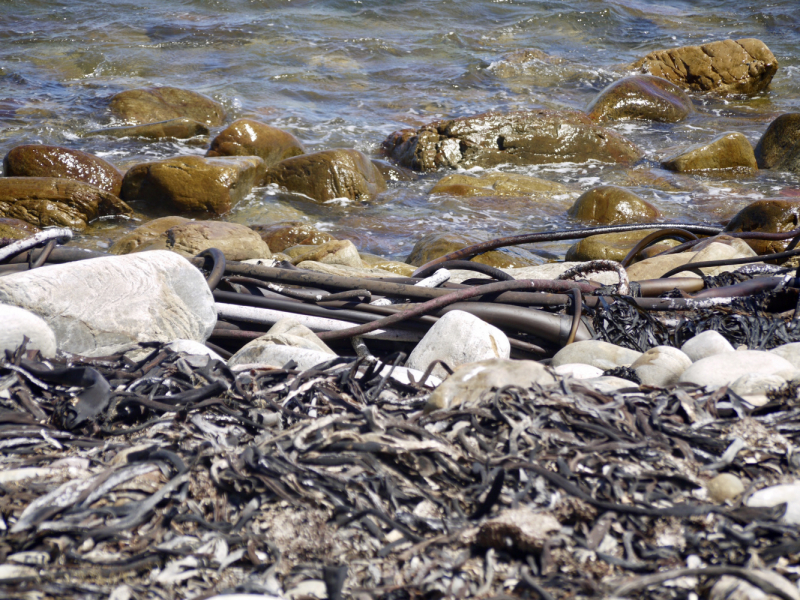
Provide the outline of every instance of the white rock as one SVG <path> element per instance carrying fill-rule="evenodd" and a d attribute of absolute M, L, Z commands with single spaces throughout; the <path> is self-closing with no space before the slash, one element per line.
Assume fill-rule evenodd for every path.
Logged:
<path fill-rule="evenodd" d="M 20 306 L 42 317 L 53 330 L 60 350 L 87 356 L 107 355 L 128 347 L 132 343 L 152 341 L 170 342 L 176 339 L 187 339 L 203 342 L 209 337 L 216 322 L 216 313 L 213 297 L 201 273 L 186 259 L 170 251 L 154 251 L 122 256 L 113 256 L 51 266 L 0 277 L 0 302 Z"/>
<path fill-rule="evenodd" d="M 26 350 L 39 350 L 41 355 L 48 358 L 54 357 L 56 352 L 56 338 L 54 332 L 43 319 L 33 313 L 18 307 L 0 303 L 0 356 L 4 356 L 4 350 L 15 351 L 21 344 L 25 336 L 29 339 Z"/>
<path fill-rule="evenodd" d="M 632 363 L 631 367 L 639 377 L 643 385 L 663 387 L 675 384 L 682 373 L 692 364 L 692 360 L 682 351 L 668 346 L 658 346 L 648 350 Z"/>
<path fill-rule="evenodd" d="M 696 361 L 680 376 L 679 381 L 713 389 L 716 389 L 724 385 L 729 385 L 743 375 L 748 373 L 773 374 L 793 367 L 789 362 L 777 355 L 761 351 L 744 350 L 731 353 L 718 354 Z"/>
<path fill-rule="evenodd" d="M 413 377 L 415 383 L 419 384 L 422 380 L 423 372 L 417 370 L 399 366 L 392 369 L 391 365 L 387 365 L 380 370 L 380 375 L 384 376 L 391 371 L 391 378 L 403 384 L 407 385 L 411 385 L 411 377 Z M 424 387 L 434 388 L 442 383 L 442 379 L 431 374 L 425 381 Z"/>
<path fill-rule="evenodd" d="M 709 330 L 699 334 L 688 340 L 682 345 L 681 350 L 694 362 L 704 358 L 718 354 L 735 351 L 731 344 L 719 333 L 713 330 Z"/>
<path fill-rule="evenodd" d="M 2 564 L 0 567 L 0 583 L 12 583 L 38 578 L 38 571 L 32 567 L 26 566 L 21 566 L 6 564 Z"/>
<path fill-rule="evenodd" d="M 733 576 L 726 575 L 719 578 L 714 584 L 708 594 L 708 600 L 776 600 L 778 596 L 766 593 L 760 588 L 744 580 Z M 783 592 L 786 598 L 794 600 L 800 600 L 800 592 L 792 582 L 773 570 L 763 569 L 751 569 L 753 574 L 766 581 Z"/>
<path fill-rule="evenodd" d="M 781 522 L 792 525 L 800 525 L 800 482 L 793 483 L 773 486 L 765 488 L 756 492 L 749 497 L 746 503 L 748 507 L 773 507 L 779 504 L 787 503 L 787 508 Z"/>
<path fill-rule="evenodd" d="M 406 366 L 424 372 L 433 360 L 441 360 L 454 369 L 460 365 L 493 358 L 507 359 L 510 355 L 510 344 L 506 335 L 499 329 L 464 311 L 453 310 L 447 313 L 435 323 L 413 350 L 407 359 Z M 431 373 L 443 378 L 448 373 L 438 364 Z"/>
<path fill-rule="evenodd" d="M 794 342 L 796 343 L 791 343 L 780 346 L 769 351 L 771 353 L 780 356 L 790 362 L 795 369 L 800 369 L 800 342 Z"/>
<path fill-rule="evenodd" d="M 583 263 L 580 262 L 554 262 L 534 266 L 510 268 L 502 268 L 501 270 L 511 275 L 516 279 L 539 279 L 552 280 L 571 268 Z M 615 271 L 602 271 L 587 275 L 586 279 L 605 285 L 612 285 L 619 282 L 619 278 Z M 451 270 L 451 282 L 458 283 L 468 279 L 490 278 L 474 271 L 462 270 Z"/>
<path fill-rule="evenodd" d="M 287 598 L 292 599 L 304 597 L 312 597 L 324 600 L 327 596 L 327 589 L 325 583 L 321 580 L 305 580 L 298 584 L 297 586 L 286 592 Z"/>
<path fill-rule="evenodd" d="M 600 368 L 586 364 L 578 363 L 569 363 L 565 364 L 561 364 L 553 369 L 559 375 L 563 377 L 570 377 L 581 380 L 593 378 L 601 377 L 603 372 Z"/>
<path fill-rule="evenodd" d="M 307 370 L 317 365 L 334 359 L 335 355 L 316 350 L 276 344 L 269 344 L 262 346 L 256 360 L 251 360 L 252 357 L 248 358 L 249 352 L 243 353 L 247 346 L 243 348 L 228 360 L 228 366 L 232 368 L 237 366 L 252 365 L 257 367 L 268 366 L 280 368 L 293 359 L 297 364 L 297 369 L 302 371 Z"/>
<path fill-rule="evenodd" d="M 580 385 L 583 385 L 601 393 L 610 394 L 622 389 L 639 388 L 638 384 L 632 381 L 614 376 L 604 376 L 600 377 L 580 380 Z"/>
<path fill-rule="evenodd" d="M 729 389 L 739 395 L 744 397 L 752 395 L 764 395 L 769 391 L 776 390 L 786 385 L 786 380 L 778 374 L 748 373 L 736 379 L 729 387 Z"/>
<path fill-rule="evenodd" d="M 285 318 L 278 321 L 270 328 L 266 334 L 249 342 L 238 351 L 229 361 L 229 365 L 273 363 L 275 359 L 263 358 L 276 355 L 273 346 L 282 346 L 308 350 L 329 355 L 327 361 L 337 354 L 332 350 L 309 328 L 290 318 Z"/>
<path fill-rule="evenodd" d="M 552 359 L 551 364 L 554 368 L 564 364 L 577 363 L 592 365 L 604 371 L 621 366 L 629 366 L 643 354 L 643 353 L 599 340 L 586 340 L 570 344 L 561 349 Z"/>
<path fill-rule="evenodd" d="M 170 350 L 180 353 L 184 353 L 191 356 L 206 356 L 220 361 L 224 363 L 225 361 L 220 355 L 203 344 L 193 340 L 180 339 L 169 343 L 165 347 Z"/>

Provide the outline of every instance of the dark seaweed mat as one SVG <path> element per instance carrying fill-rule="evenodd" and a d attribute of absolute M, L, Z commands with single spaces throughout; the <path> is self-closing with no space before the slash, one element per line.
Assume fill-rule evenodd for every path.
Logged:
<path fill-rule="evenodd" d="M 227 592 L 278 594 L 308 580 L 326 581 L 331 597 L 338 597 L 337 575 L 344 575 L 344 597 L 377 598 L 500 597 L 604 597 L 622 584 L 661 570 L 685 567 L 690 556 L 708 566 L 768 566 L 794 579 L 800 553 L 800 532 L 777 521 L 783 511 L 708 504 L 701 492 L 704 481 L 718 472 L 732 472 L 757 489 L 796 477 L 800 411 L 793 389 L 750 415 L 736 398 L 684 389 L 601 394 L 568 380 L 548 388 L 488 390 L 478 402 L 427 414 L 419 409 L 427 394 L 422 389 L 385 380 L 362 363 L 333 360 L 326 367 L 300 373 L 290 368 L 233 373 L 219 362 L 200 363 L 155 346 L 137 362 L 122 358 L 40 362 L 13 356 L 0 366 L 0 474 L 21 473 L 20 469 L 48 469 L 29 479 L 5 480 L 0 489 L 0 565 L 29 564 L 18 581 L 0 583 L 0 598 L 201 598 Z M 480 524 L 511 508 L 550 513 L 563 525 L 538 551 L 524 553 L 514 546 L 488 550 L 475 543 Z M 682 587 L 654 585 L 634 596 L 646 598 L 685 598 L 704 591 L 716 578 L 699 578 Z M 730 462 L 719 460 L 736 437 L 746 444 Z"/>

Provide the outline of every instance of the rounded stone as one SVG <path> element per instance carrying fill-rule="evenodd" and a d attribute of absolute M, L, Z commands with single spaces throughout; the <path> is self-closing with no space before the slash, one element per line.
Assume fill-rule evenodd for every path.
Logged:
<path fill-rule="evenodd" d="M 746 373 L 737 378 L 734 382 L 730 384 L 729 389 L 739 395 L 744 397 L 758 395 L 765 396 L 768 392 L 778 390 L 787 384 L 786 380 L 781 376 L 777 374 L 751 373 Z"/>
<path fill-rule="evenodd" d="M 188 221 L 174 226 L 165 231 L 163 238 L 164 248 L 188 257 L 192 257 L 209 248 L 216 248 L 223 252 L 227 260 L 238 261 L 249 259 L 262 259 L 271 258 L 271 253 L 268 247 L 257 233 L 243 225 L 235 223 L 216 221 Z"/>
<path fill-rule="evenodd" d="M 511 173 L 492 172 L 477 177 L 460 173 L 445 176 L 431 189 L 430 194 L 445 194 L 464 197 L 485 196 L 537 196 L 569 193 L 570 189 L 562 184 L 539 178 Z"/>
<path fill-rule="evenodd" d="M 745 491 L 745 487 L 738 477 L 729 473 L 722 473 L 707 482 L 706 489 L 711 499 L 718 503 L 723 503 L 729 500 L 732 501 L 741 495 Z"/>
<path fill-rule="evenodd" d="M 569 216 L 580 221 L 588 221 L 606 224 L 620 224 L 650 221 L 660 216 L 655 207 L 628 190 L 615 186 L 608 185 L 596 187 L 587 191 L 578 198 L 568 212 Z"/>
<path fill-rule="evenodd" d="M 133 124 L 151 123 L 186 117 L 213 127 L 223 125 L 225 112 L 221 104 L 199 93 L 172 87 L 162 87 L 140 88 L 121 92 L 112 97 L 109 103 L 109 108 L 114 115 L 123 120 Z"/>
<path fill-rule="evenodd" d="M 258 156 L 264 160 L 266 167 L 270 167 L 285 159 L 304 154 L 305 150 L 300 142 L 296 137 L 289 133 L 261 122 L 249 119 L 239 119 L 230 125 L 215 137 L 206 155 L 210 157 L 221 156 Z"/>
<path fill-rule="evenodd" d="M 587 112 L 592 119 L 600 122 L 632 119 L 674 123 L 685 119 L 693 110 L 691 100 L 682 88 L 663 78 L 644 75 L 637 75 L 624 78 L 611 84 L 601 91 L 588 107 Z"/>
<path fill-rule="evenodd" d="M 800 200 L 780 199 L 768 199 L 766 200 L 758 200 L 748 205 L 736 214 L 725 228 L 726 232 L 756 232 L 779 233 L 790 231 L 797 228 L 800 221 Z M 785 250 L 790 240 L 746 240 L 757 254 L 765 254 L 781 252 Z"/>
<path fill-rule="evenodd" d="M 800 143 L 800 113 L 788 113 L 779 116 L 771 122 L 757 144 L 754 150 L 759 169 L 768 169 L 778 166 Z"/>
<path fill-rule="evenodd" d="M 165 244 L 164 240 L 166 231 L 175 226 L 184 223 L 189 222 L 189 219 L 178 216 L 170 216 L 152 220 L 140 226 L 119 238 L 109 249 L 109 254 L 123 255 L 142 250 L 157 249 L 164 249 Z"/>
<path fill-rule="evenodd" d="M 687 355 L 693 363 L 694 362 L 711 356 L 735 351 L 731 344 L 719 333 L 713 330 L 709 330 L 698 334 L 684 343 L 681 347 L 681 351 Z"/>
<path fill-rule="evenodd" d="M 347 240 L 339 241 L 335 240 L 316 246 L 299 246 L 285 249 L 284 252 L 290 256 L 292 264 L 296 265 L 305 261 L 311 261 L 329 264 L 343 265 L 352 267 L 361 268 L 363 264 L 356 247 L 351 241 Z"/>
<path fill-rule="evenodd" d="M 663 167 L 669 170 L 680 172 L 717 171 L 732 171 L 746 173 L 754 173 L 758 168 L 752 146 L 745 136 L 738 132 L 729 132 L 718 135 L 709 142 L 696 144 L 662 162 Z"/>
<path fill-rule="evenodd" d="M 642 384 L 657 387 L 663 387 L 674 385 L 685 370 L 691 366 L 692 360 L 680 350 L 667 346 L 658 346 L 648 350 L 632 363 L 631 367 L 639 377 Z"/>
<path fill-rule="evenodd" d="M 622 261 L 637 243 L 645 237 L 659 230 L 649 229 L 621 233 L 599 234 L 582 239 L 570 247 L 567 251 L 565 261 L 613 260 L 618 262 Z M 645 249 L 640 255 L 638 259 L 663 251 L 680 243 L 679 241 L 671 239 L 665 239 Z"/>
<path fill-rule="evenodd" d="M 50 358 L 55 357 L 57 346 L 55 334 L 48 324 L 40 317 L 29 311 L 19 307 L 6 304 L 0 304 L 0 322 L 4 324 L 0 329 L 0 355 L 4 356 L 5 350 L 16 351 L 22 343 L 24 338 L 29 338 L 25 350 L 38 350 L 43 357 Z"/>
<path fill-rule="evenodd" d="M 578 363 L 569 363 L 556 366 L 554 370 L 557 374 L 563 377 L 570 377 L 574 379 L 588 379 L 601 377 L 604 371 L 597 367 L 586 364 Z"/>
<path fill-rule="evenodd" d="M 424 236 L 417 241 L 412 249 L 411 254 L 407 257 L 406 262 L 416 266 L 420 266 L 434 259 L 460 249 L 488 240 L 489 236 L 480 232 L 459 233 L 442 231 L 430 233 Z M 478 255 L 469 260 L 499 268 L 510 268 L 534 266 L 542 264 L 544 259 L 526 250 L 519 248 L 504 248 L 500 250 L 489 251 Z"/>
<path fill-rule="evenodd" d="M 725 385 L 729 385 L 735 381 L 741 376 L 748 373 L 774 374 L 784 370 L 793 368 L 789 362 L 779 356 L 767 352 L 746 350 L 729 353 L 717 354 L 694 362 L 679 378 L 679 382 L 692 384 L 710 389 L 716 389 Z"/>
<path fill-rule="evenodd" d="M 302 245 L 306 246 L 319 245 L 336 239 L 332 235 L 318 230 L 313 225 L 299 221 L 285 221 L 266 225 L 250 225 L 251 229 L 257 232 L 268 245 L 272 252 L 282 252 L 287 248 Z"/>
<path fill-rule="evenodd" d="M 555 368 L 561 365 L 573 363 L 592 365 L 604 371 L 621 366 L 629 367 L 643 354 L 640 352 L 598 340 L 586 340 L 569 344 L 557 352 L 551 362 L 551 366 Z"/>
<path fill-rule="evenodd" d="M 790 483 L 772 486 L 759 490 L 751 495 L 746 502 L 747 507 L 765 507 L 770 508 L 785 503 L 787 504 L 786 510 L 781 519 L 783 523 L 791 525 L 800 525 L 800 482 Z"/>
<path fill-rule="evenodd" d="M 779 356 L 785 359 L 791 363 L 795 369 L 800 369 L 800 342 L 793 342 L 795 343 L 790 343 L 779 346 L 769 351 L 771 353 Z"/>

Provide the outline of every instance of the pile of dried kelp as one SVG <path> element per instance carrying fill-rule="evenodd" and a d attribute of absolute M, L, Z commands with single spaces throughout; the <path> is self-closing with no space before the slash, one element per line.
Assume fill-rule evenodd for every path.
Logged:
<path fill-rule="evenodd" d="M 0 365 L 0 598 L 204 598 L 231 592 L 267 595 L 372 598 L 506 597 L 559 598 L 618 596 L 683 599 L 704 591 L 726 573 L 739 576 L 782 598 L 792 598 L 763 576 L 766 567 L 795 580 L 800 556 L 800 530 L 780 522 L 783 510 L 711 503 L 703 483 L 716 472 L 730 472 L 758 487 L 786 481 L 796 473 L 800 412 L 795 395 L 786 393 L 750 414 L 737 397 L 721 392 L 708 395 L 680 387 L 670 391 L 633 388 L 605 396 L 570 379 L 549 388 L 488 390 L 479 402 L 428 413 L 423 410 L 428 391 L 415 383 L 401 383 L 376 363 L 338 359 L 302 374 L 291 368 L 232 371 L 218 361 L 176 354 L 153 344 L 130 355 L 44 363 L 20 351 Z"/>

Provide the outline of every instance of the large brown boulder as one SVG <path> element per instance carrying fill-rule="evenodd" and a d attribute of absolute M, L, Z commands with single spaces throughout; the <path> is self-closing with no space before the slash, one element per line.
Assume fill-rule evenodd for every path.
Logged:
<path fill-rule="evenodd" d="M 270 167 L 285 159 L 304 154 L 305 150 L 299 140 L 289 133 L 282 130 L 251 119 L 240 119 L 230 125 L 215 137 L 206 155 L 210 157 L 221 156 L 258 156 L 264 160 L 266 167 Z"/>
<path fill-rule="evenodd" d="M 173 210 L 191 212 L 206 212 L 219 215 L 229 212 L 261 179 L 265 170 L 263 160 L 254 156 L 205 158 L 197 156 L 184 156 L 140 164 L 131 168 L 124 177 L 121 196 L 127 201 L 142 201 L 155 208 L 165 207 Z"/>
<path fill-rule="evenodd" d="M 1 177 L 0 182 L 0 216 L 19 219 L 40 227 L 55 226 L 68 227 L 78 230 L 84 230 L 89 222 L 102 216 L 126 215 L 132 212 L 130 207 L 114 195 L 89 184 L 71 179 L 35 177 Z"/>
<path fill-rule="evenodd" d="M 755 155 L 759 168 L 766 169 L 774 168 L 781 169 L 782 164 L 791 163 L 791 157 L 800 153 L 800 113 L 788 113 L 778 117 L 772 121 L 760 139 L 755 149 Z"/>
<path fill-rule="evenodd" d="M 435 232 L 426 235 L 417 241 L 406 261 L 406 263 L 416 266 L 420 266 L 434 259 L 459 249 L 488 240 L 489 236 L 480 232 L 461 233 L 445 232 Z M 508 268 L 534 266 L 544 263 L 544 259 L 521 248 L 509 247 L 480 254 L 470 260 L 498 268 Z"/>
<path fill-rule="evenodd" d="M 40 231 L 39 228 L 27 222 L 13 218 L 0 218 L 0 239 L 24 239 Z"/>
<path fill-rule="evenodd" d="M 740 94 L 752 94 L 764 89 L 769 85 L 778 68 L 778 61 L 766 45 L 759 40 L 751 38 L 747 39 L 718 41 L 698 46 L 688 46 L 652 52 L 635 63 L 632 67 L 655 76 L 664 78 L 676 84 L 698 91 L 711 91 Z"/>
<path fill-rule="evenodd" d="M 611 84 L 601 91 L 588 107 L 587 112 L 592 119 L 599 122 L 625 120 L 643 120 L 663 122 L 678 122 L 686 118 L 693 110 L 691 99 L 680 87 L 663 78 L 644 75 L 638 75 L 624 78 Z"/>
<path fill-rule="evenodd" d="M 250 228 L 257 232 L 268 246 L 272 252 L 282 252 L 287 248 L 300 245 L 319 245 L 336 239 L 329 234 L 318 230 L 311 225 L 300 221 L 284 221 L 267 225 L 254 225 Z"/>
<path fill-rule="evenodd" d="M 785 199 L 766 199 L 752 202 L 733 217 L 725 229 L 726 232 L 746 232 L 753 231 L 773 233 L 790 231 L 800 226 L 800 201 Z M 747 240 L 748 244 L 759 254 L 777 253 L 785 250 L 790 240 L 781 241 L 759 240 Z"/>
<path fill-rule="evenodd" d="M 109 107 L 113 114 L 119 118 L 133 124 L 151 123 L 185 117 L 195 120 L 210 126 L 220 126 L 224 123 L 225 111 L 221 104 L 199 93 L 172 87 L 153 87 L 122 91 L 111 98 Z"/>
<path fill-rule="evenodd" d="M 360 151 L 349 149 L 339 149 L 306 154 L 287 159 L 268 169 L 263 180 L 268 184 L 277 184 L 290 192 L 302 194 L 318 202 L 324 202 L 338 198 L 346 198 L 358 201 L 369 200 L 387 189 L 383 176 L 377 167 Z"/>
<path fill-rule="evenodd" d="M 598 186 L 587 191 L 578 198 L 568 212 L 569 216 L 577 220 L 594 222 L 606 224 L 632 223 L 653 220 L 659 216 L 659 212 L 655 207 L 628 190 L 615 186 Z"/>
<path fill-rule="evenodd" d="M 421 171 L 433 170 L 443 167 L 490 167 L 505 163 L 521 165 L 561 162 L 585 162 L 589 160 L 612 163 L 625 163 L 637 160 L 642 154 L 631 142 L 618 134 L 595 124 L 583 113 L 565 111 L 531 110 L 505 114 L 491 113 L 432 123 L 417 130 L 402 130 L 391 134 L 383 144 L 385 152 L 404 166 Z"/>
<path fill-rule="evenodd" d="M 71 179 L 87 183 L 118 196 L 120 193 L 123 175 L 115 166 L 96 156 L 82 151 L 47 145 L 32 144 L 17 146 L 8 152 L 4 159 L 4 175 L 9 176 L 32 177 L 55 177 Z"/>
<path fill-rule="evenodd" d="M 92 131 L 85 133 L 83 137 L 96 136 L 105 136 L 117 138 L 169 139 L 187 139 L 198 136 L 207 136 L 210 132 L 206 125 L 190 118 L 178 118 L 160 122 L 138 125 L 115 127 Z"/>
<path fill-rule="evenodd" d="M 445 176 L 431 189 L 430 194 L 445 194 L 470 197 L 479 196 L 537 196 L 569 193 L 570 189 L 562 184 L 534 177 L 511 173 L 494 172 L 483 175 L 477 177 L 463 174 L 454 174 Z"/>
<path fill-rule="evenodd" d="M 679 172 L 714 171 L 733 171 L 747 173 L 751 173 L 758 169 L 752 146 L 743 134 L 736 132 L 730 132 L 719 135 L 709 142 L 696 144 L 678 154 L 666 159 L 662 164 L 664 168 Z"/>
<path fill-rule="evenodd" d="M 604 234 L 599 234 L 585 238 L 576 243 L 567 250 L 565 260 L 570 261 L 610 260 L 621 262 L 629 252 L 639 241 L 658 229 L 651 229 L 628 232 Z M 638 258 L 651 256 L 679 244 L 677 240 L 664 240 L 648 247 Z"/>

